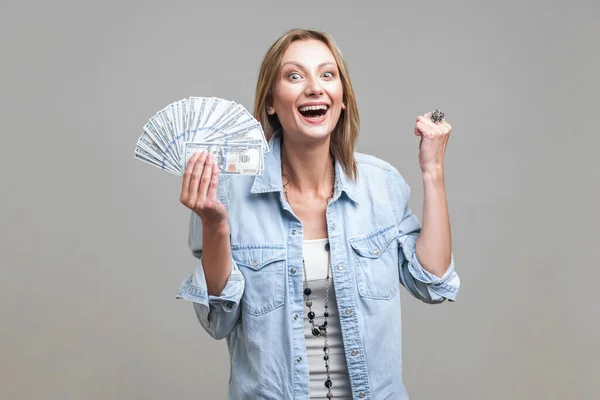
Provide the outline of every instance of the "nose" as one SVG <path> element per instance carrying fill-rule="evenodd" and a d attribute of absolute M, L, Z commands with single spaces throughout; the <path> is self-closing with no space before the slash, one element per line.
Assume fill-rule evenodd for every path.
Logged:
<path fill-rule="evenodd" d="M 319 96 L 323 93 L 323 89 L 321 85 L 321 83 L 318 78 L 313 77 L 306 80 L 307 83 L 305 93 L 306 96 Z"/>

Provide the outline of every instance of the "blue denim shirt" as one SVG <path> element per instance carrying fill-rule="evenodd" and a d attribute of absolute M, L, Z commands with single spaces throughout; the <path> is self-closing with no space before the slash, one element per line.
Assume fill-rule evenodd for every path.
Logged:
<path fill-rule="evenodd" d="M 228 210 L 231 238 L 232 272 L 221 295 L 208 296 L 202 262 L 202 225 L 195 212 L 190 219 L 189 247 L 199 262 L 192 274 L 182 282 L 176 296 L 193 302 L 200 324 L 215 339 L 226 338 L 231 361 L 229 399 L 309 399 L 309 376 L 304 335 L 302 253 L 303 226 L 285 199 L 282 190 L 280 154 L 281 138 L 276 134 L 269 142 L 270 151 L 265 154 L 265 170 L 258 176 L 222 175 L 217 194 Z M 334 193 L 326 212 L 334 288 L 353 399 L 408 399 L 402 377 L 400 283 L 412 295 L 429 304 L 455 299 L 459 286 L 459 278 L 455 271 L 453 258 L 445 275 L 440 278 L 423 269 L 415 252 L 415 242 L 420 232 L 420 223 L 408 207 L 410 189 L 396 169 L 388 163 L 372 156 L 356 153 L 359 175 L 357 182 L 348 179 L 337 162 Z"/>

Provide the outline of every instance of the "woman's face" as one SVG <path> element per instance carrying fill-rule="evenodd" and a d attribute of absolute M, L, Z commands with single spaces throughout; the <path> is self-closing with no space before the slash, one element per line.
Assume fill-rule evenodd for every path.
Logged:
<path fill-rule="evenodd" d="M 293 42 L 284 53 L 281 63 L 279 74 L 275 82 L 272 109 L 268 110 L 269 114 L 277 114 L 280 122 L 287 137 L 292 136 L 296 138 L 314 139 L 325 138 L 332 132 L 338 121 L 342 109 L 343 91 L 337 64 L 333 55 L 325 43 L 317 40 L 303 40 Z"/>

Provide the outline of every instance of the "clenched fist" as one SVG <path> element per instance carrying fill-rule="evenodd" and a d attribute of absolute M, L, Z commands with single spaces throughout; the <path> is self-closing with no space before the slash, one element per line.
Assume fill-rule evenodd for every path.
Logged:
<path fill-rule="evenodd" d="M 452 128 L 450 124 L 445 121 L 435 122 L 431 121 L 431 113 L 417 116 L 414 132 L 416 136 L 420 136 L 421 140 L 419 148 L 419 161 L 421 169 L 423 173 L 439 171 L 443 168 L 443 162 L 446 148 Z"/>

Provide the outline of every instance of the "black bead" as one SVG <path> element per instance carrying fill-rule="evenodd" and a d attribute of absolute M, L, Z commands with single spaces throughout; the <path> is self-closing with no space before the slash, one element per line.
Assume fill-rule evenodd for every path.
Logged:
<path fill-rule="evenodd" d="M 325 382 L 325 387 L 330 388 L 332 387 L 332 383 L 331 380 L 327 379 Z"/>
<path fill-rule="evenodd" d="M 328 353 L 329 350 L 327 346 L 326 345 L 323 349 L 324 352 Z"/>
<path fill-rule="evenodd" d="M 328 305 L 326 303 L 325 308 L 328 308 Z"/>
<path fill-rule="evenodd" d="M 308 313 L 308 317 L 311 321 L 312 320 L 315 318 L 315 313 L 311 311 L 309 312 Z"/>
<path fill-rule="evenodd" d="M 321 332 L 319 328 L 317 327 L 316 327 L 312 329 L 312 332 L 313 336 L 317 337 L 321 335 Z"/>
<path fill-rule="evenodd" d="M 306 288 L 304 289 L 304 293 L 307 297 L 308 296 L 312 293 L 310 288 Z"/>
<path fill-rule="evenodd" d="M 326 361 L 329 360 L 329 355 L 326 355 L 322 358 Z"/>
<path fill-rule="evenodd" d="M 328 312 L 324 312 L 324 317 L 329 317 L 329 313 Z"/>
<path fill-rule="evenodd" d="M 309 319 L 309 321 L 311 324 L 315 322 L 314 321 L 313 319 Z"/>
<path fill-rule="evenodd" d="M 327 326 L 327 321 L 324 321 L 322 326 L 325 327 Z"/>

